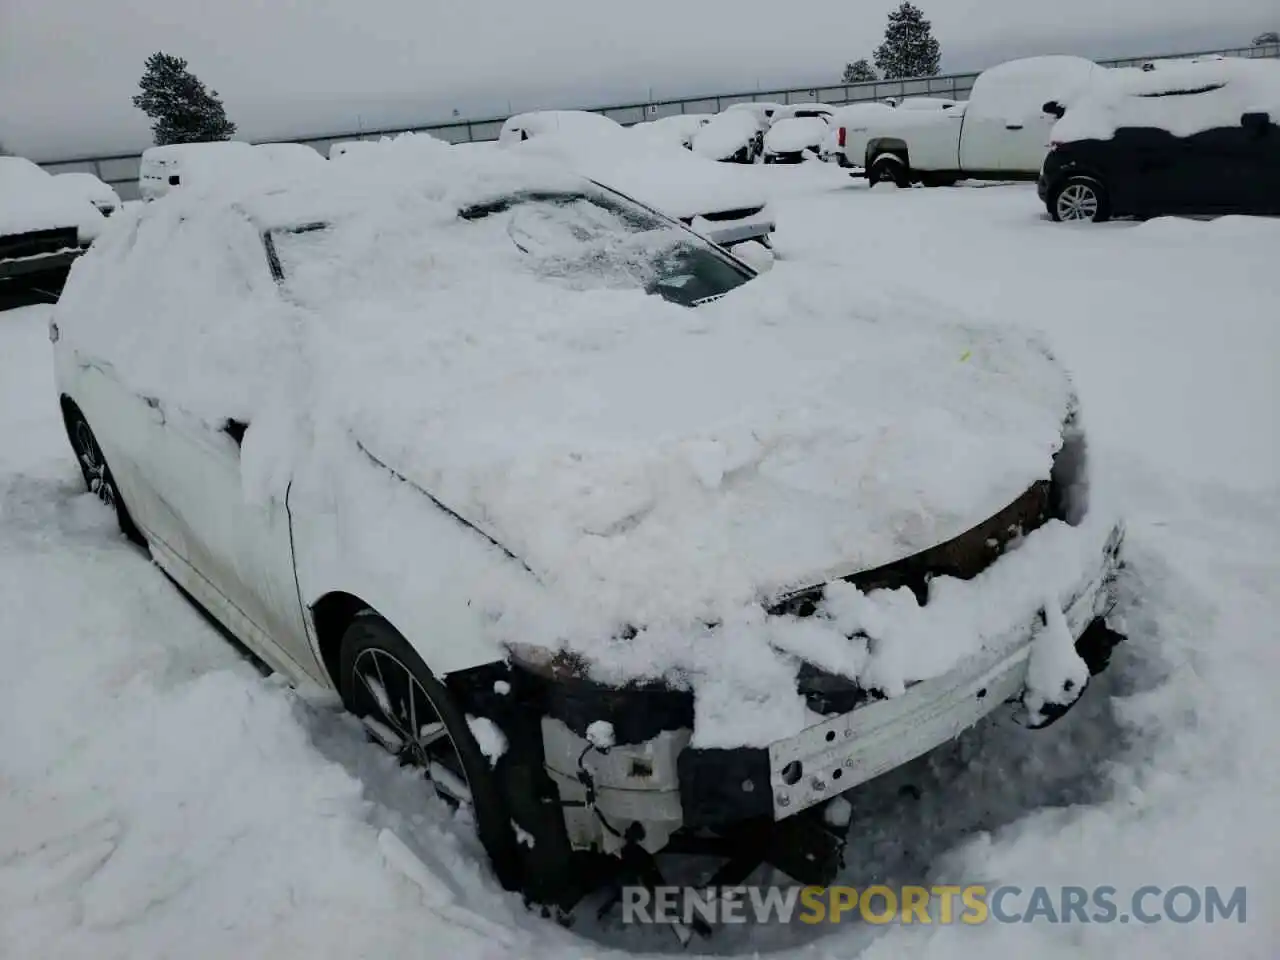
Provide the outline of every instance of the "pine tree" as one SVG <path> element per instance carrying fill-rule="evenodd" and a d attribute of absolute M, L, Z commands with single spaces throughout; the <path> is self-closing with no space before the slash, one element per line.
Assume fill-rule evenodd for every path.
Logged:
<path fill-rule="evenodd" d="M 152 121 L 153 138 L 156 145 L 231 139 L 237 126 L 228 120 L 223 106 L 216 91 L 208 91 L 204 84 L 187 69 L 187 60 L 158 51 L 147 59 L 144 72 L 139 85 L 142 92 L 132 98 L 133 105 L 145 112 Z"/>
<path fill-rule="evenodd" d="M 862 58 L 854 62 L 845 65 L 842 82 L 848 84 L 875 81 L 879 76 L 866 58 Z"/>
<path fill-rule="evenodd" d="M 889 13 L 884 43 L 874 52 L 875 63 L 886 79 L 925 77 L 937 75 L 940 67 L 940 45 L 931 33 L 931 22 L 925 19 L 921 10 L 907 0 L 897 10 Z"/>

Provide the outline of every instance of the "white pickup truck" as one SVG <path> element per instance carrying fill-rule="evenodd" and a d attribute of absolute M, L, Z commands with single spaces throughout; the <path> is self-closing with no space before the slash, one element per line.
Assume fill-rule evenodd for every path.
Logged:
<path fill-rule="evenodd" d="M 977 77 L 968 101 L 944 110 L 886 110 L 864 119 L 856 136 L 836 130 L 846 166 L 863 168 L 870 183 L 891 182 L 903 187 L 919 181 L 927 186 L 948 185 L 962 179 L 1035 180 L 1048 151 L 1049 131 L 1058 118 L 1057 110 L 1085 92 L 1105 69 L 1083 58 L 1051 56 L 1011 61 L 989 69 Z"/>

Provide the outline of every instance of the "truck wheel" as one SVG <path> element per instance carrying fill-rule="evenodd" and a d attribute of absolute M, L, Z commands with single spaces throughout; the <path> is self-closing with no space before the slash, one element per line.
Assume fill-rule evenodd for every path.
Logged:
<path fill-rule="evenodd" d="M 1091 177 L 1076 174 L 1068 178 L 1052 190 L 1047 203 L 1048 211 L 1055 222 L 1104 222 L 1110 218 L 1109 201 L 1103 183 Z"/>
<path fill-rule="evenodd" d="M 911 182 L 909 171 L 901 158 L 893 154 L 884 154 L 874 160 L 868 173 L 868 180 L 872 186 L 878 183 L 893 183 L 899 187 L 909 187 Z"/>

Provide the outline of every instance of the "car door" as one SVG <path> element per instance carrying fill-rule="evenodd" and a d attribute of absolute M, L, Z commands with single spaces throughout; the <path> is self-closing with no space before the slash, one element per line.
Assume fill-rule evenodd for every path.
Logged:
<path fill-rule="evenodd" d="M 1051 129 L 1057 118 L 1040 110 L 1036 110 L 1024 116 L 1012 116 L 1004 118 L 1004 131 L 1002 135 L 998 169 L 1014 175 L 1027 177 L 1037 175 L 1047 155 Z"/>
<path fill-rule="evenodd" d="M 157 562 L 268 664 L 298 680 L 305 675 L 324 683 L 325 673 L 310 645 L 295 579 L 286 481 L 251 498 L 246 496 L 241 467 L 243 445 L 249 443 L 254 425 L 230 419 L 236 397 L 227 396 L 227 416 L 216 415 L 217 398 L 205 398 L 199 417 L 168 397 L 155 400 L 148 426 L 146 468 L 149 483 L 164 506 L 149 515 Z M 218 237 L 224 243 L 199 245 L 200 263 L 227 284 L 276 296 L 266 252 L 256 231 L 248 230 L 233 238 L 258 245 L 254 250 L 228 250 L 232 237 Z M 224 256 L 226 261 L 210 265 L 209 260 Z M 173 243 L 185 242 L 180 232 Z"/>

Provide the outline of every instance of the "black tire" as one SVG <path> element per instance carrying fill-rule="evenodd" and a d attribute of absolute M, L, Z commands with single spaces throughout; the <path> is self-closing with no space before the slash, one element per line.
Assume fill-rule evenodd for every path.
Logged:
<path fill-rule="evenodd" d="M 909 187 L 911 182 L 909 170 L 904 162 L 895 154 L 882 154 L 873 161 L 869 169 L 867 178 L 872 186 L 878 183 L 891 182 L 902 188 Z"/>
<path fill-rule="evenodd" d="M 510 891 L 522 888 L 521 861 L 507 803 L 503 798 L 487 757 L 483 754 L 454 699 L 400 633 L 383 618 L 368 610 L 356 616 L 343 635 L 340 652 L 339 688 L 345 707 L 359 718 L 371 718 L 402 737 L 407 731 L 403 721 L 411 719 L 420 733 L 440 722 L 444 734 L 429 745 L 414 742 L 397 750 L 379 735 L 370 736 L 404 763 L 428 769 L 438 763 L 452 776 L 461 775 L 468 789 L 477 832 L 501 884 Z M 388 716 L 365 678 L 375 679 L 380 668 L 384 692 L 395 716 Z M 448 802 L 455 805 L 460 799 L 437 781 L 435 790 Z"/>
<path fill-rule="evenodd" d="M 131 541 L 140 546 L 146 547 L 146 539 L 133 521 L 99 444 L 84 415 L 77 405 L 68 400 L 64 407 L 64 420 L 69 440 L 81 470 L 87 489 L 115 511 L 120 531 Z"/>
<path fill-rule="evenodd" d="M 1047 211 L 1055 222 L 1090 222 L 1099 223 L 1109 221 L 1111 214 L 1109 196 L 1103 183 L 1094 177 L 1078 174 L 1066 178 L 1052 188 L 1046 202 Z"/>
<path fill-rule="evenodd" d="M 947 187 L 954 186 L 957 182 L 957 178 L 953 176 L 943 175 L 929 175 L 925 174 L 921 176 L 920 181 L 924 187 L 928 188 Z"/>

